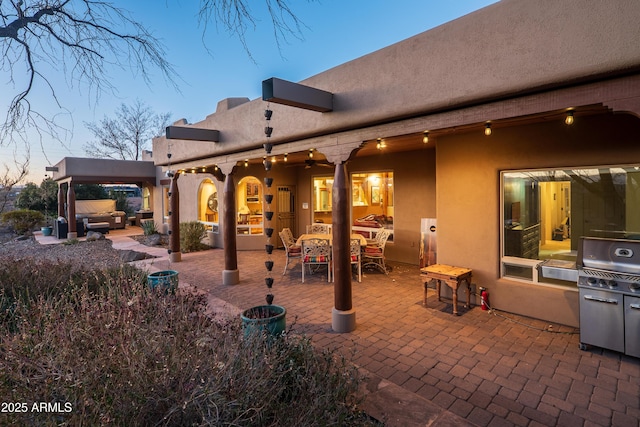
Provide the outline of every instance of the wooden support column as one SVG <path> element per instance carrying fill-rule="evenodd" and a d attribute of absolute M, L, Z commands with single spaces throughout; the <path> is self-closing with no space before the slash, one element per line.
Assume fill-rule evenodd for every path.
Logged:
<path fill-rule="evenodd" d="M 333 187 L 332 240 L 334 273 L 334 308 L 332 312 L 332 329 L 337 332 L 350 332 L 356 329 L 356 314 L 352 304 L 352 284 L 350 256 L 350 240 L 349 207 L 350 198 L 348 192 L 346 167 L 344 163 L 336 164 Z"/>
<path fill-rule="evenodd" d="M 57 211 L 58 213 L 58 217 L 66 217 L 65 206 L 65 194 L 62 183 L 58 183 L 58 193 L 57 197 L 58 207 Z"/>
<path fill-rule="evenodd" d="M 222 273 L 223 285 L 234 285 L 239 283 L 239 272 L 237 264 L 236 224 L 236 206 L 235 185 L 232 172 L 233 166 L 226 167 L 218 165 L 226 176 L 224 182 L 223 193 L 222 216 L 222 224 L 224 255 L 224 269 Z"/>
<path fill-rule="evenodd" d="M 332 330 L 342 333 L 351 332 L 356 329 L 356 313 L 352 301 L 352 281 L 350 257 L 350 240 L 351 226 L 349 222 L 351 198 L 349 192 L 348 176 L 345 163 L 352 154 L 356 150 L 362 145 L 361 140 L 319 149 L 331 163 L 336 164 L 332 192 L 332 244 L 334 271 L 334 307 L 332 311 Z"/>
<path fill-rule="evenodd" d="M 69 181 L 68 185 L 67 196 L 67 205 L 68 219 L 67 217 L 68 225 L 68 230 L 67 239 L 77 239 L 77 233 L 76 220 L 75 205 L 76 199 L 75 192 L 73 182 Z"/>
<path fill-rule="evenodd" d="M 169 206 L 170 210 L 169 221 L 169 229 L 170 233 L 169 240 L 169 249 L 170 251 L 169 256 L 170 262 L 181 262 L 180 233 L 180 219 L 179 190 L 177 181 L 180 175 L 179 173 L 175 173 L 171 181 L 169 192 Z"/>

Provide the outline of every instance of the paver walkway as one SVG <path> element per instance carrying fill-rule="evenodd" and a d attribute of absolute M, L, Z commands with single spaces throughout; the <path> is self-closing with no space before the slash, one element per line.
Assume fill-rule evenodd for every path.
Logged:
<path fill-rule="evenodd" d="M 445 426 L 466 425 L 489 426 L 640 426 L 640 359 L 601 349 L 578 350 L 579 336 L 576 329 L 504 313 L 460 308 L 461 316 L 452 316 L 450 302 L 438 302 L 432 291 L 426 308 L 422 304 L 422 288 L 417 266 L 397 264 L 389 275 L 366 271 L 361 283 L 353 281 L 353 303 L 357 313 L 357 329 L 351 333 L 339 334 L 331 331 L 331 312 L 333 305 L 333 285 L 326 282 L 326 274 L 311 275 L 302 285 L 300 267 L 297 262 L 283 277 L 284 251 L 274 251 L 274 303 L 287 307 L 287 323 L 296 333 L 307 334 L 316 345 L 335 349 L 349 356 L 371 376 L 366 408 L 370 414 L 392 426 Z M 266 292 L 264 261 L 267 255 L 258 251 L 240 251 L 238 257 L 241 282 L 233 286 L 222 285 L 223 251 L 218 249 L 182 255 L 182 262 L 170 264 L 164 251 L 162 258 L 137 262 L 149 270 L 170 269 L 178 271 L 181 285 L 190 284 L 208 295 L 213 310 L 229 315 L 237 315 L 241 309 L 263 304 Z M 113 234 L 114 247 L 130 243 Z M 152 248 L 130 246 L 129 249 L 148 251 Z"/>

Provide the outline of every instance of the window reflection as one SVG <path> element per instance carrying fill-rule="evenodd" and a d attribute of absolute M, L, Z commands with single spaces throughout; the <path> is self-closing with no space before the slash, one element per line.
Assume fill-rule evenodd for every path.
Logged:
<path fill-rule="evenodd" d="M 581 236 L 640 239 L 640 167 L 636 165 L 594 168 L 539 170 L 530 171 L 504 172 L 502 181 L 503 203 L 503 256 L 526 258 L 537 260 L 552 259 L 575 261 Z"/>

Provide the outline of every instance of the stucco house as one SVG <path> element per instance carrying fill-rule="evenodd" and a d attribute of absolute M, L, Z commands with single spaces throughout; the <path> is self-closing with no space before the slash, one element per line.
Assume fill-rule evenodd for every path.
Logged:
<path fill-rule="evenodd" d="M 365 233 L 384 226 L 393 236 L 386 248 L 386 259 L 418 265 L 421 261 L 421 219 L 430 217 L 437 222 L 437 262 L 472 268 L 474 285 L 490 288 L 493 307 L 506 311 L 574 326 L 579 324 L 577 283 L 544 276 L 539 265 L 547 259 L 574 262 L 580 236 L 638 237 L 640 233 L 640 1 L 634 0 L 597 1 L 593 0 L 504 0 L 385 48 L 296 83 L 331 94 L 331 109 L 322 112 L 262 99 L 233 98 L 218 102 L 217 110 L 199 123 L 176 122 L 175 130 L 213 131 L 197 141 L 171 135 L 153 140 L 153 162 L 163 170 L 152 203 L 156 222 L 169 222 L 170 211 L 182 221 L 199 220 L 208 226 L 214 245 L 225 246 L 224 233 L 234 236 L 236 250 L 264 248 L 264 160 L 273 162 L 269 175 L 274 178 L 274 229 L 290 227 L 297 236 L 313 222 L 334 223 L 336 201 L 344 202 L 334 179 L 344 172 L 348 197 L 345 223 Z M 265 154 L 265 109 L 271 110 L 271 154 Z M 169 194 L 179 192 L 176 208 L 172 209 Z"/>

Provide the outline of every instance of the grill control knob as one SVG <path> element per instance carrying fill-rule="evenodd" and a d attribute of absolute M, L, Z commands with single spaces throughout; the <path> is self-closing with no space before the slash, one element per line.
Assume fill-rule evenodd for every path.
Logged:
<path fill-rule="evenodd" d="M 597 283 L 597 279 L 593 277 L 589 277 L 588 279 L 587 277 L 587 284 L 591 286 L 595 286 Z"/>
<path fill-rule="evenodd" d="M 601 287 L 606 287 L 607 285 L 607 284 L 606 280 L 602 279 L 599 279 L 598 284 Z"/>
<path fill-rule="evenodd" d="M 633 292 L 640 292 L 640 284 L 636 283 L 633 283 L 629 285 L 630 290 Z"/>
<path fill-rule="evenodd" d="M 614 289 L 618 287 L 618 285 L 616 281 L 612 280 L 611 280 L 608 285 L 610 289 Z"/>

